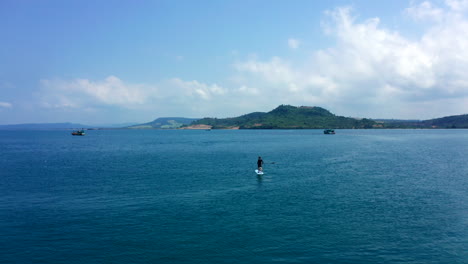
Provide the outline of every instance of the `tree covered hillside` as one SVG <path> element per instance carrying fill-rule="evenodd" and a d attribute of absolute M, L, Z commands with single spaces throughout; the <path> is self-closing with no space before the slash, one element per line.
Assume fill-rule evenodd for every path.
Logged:
<path fill-rule="evenodd" d="M 463 115 L 451 116 L 446 117 L 428 120 L 423 121 L 424 125 L 428 127 L 439 128 L 468 128 L 468 114 Z"/>
<path fill-rule="evenodd" d="M 380 122 L 383 124 L 383 128 L 423 128 L 427 129 L 432 128 L 437 129 L 441 129 L 468 128 L 468 113 L 463 115 L 458 115 L 420 121 L 421 120 L 397 120 L 393 121 L 383 120 Z"/>
<path fill-rule="evenodd" d="M 192 125 L 209 125 L 216 129 L 239 127 L 241 129 L 304 129 L 347 128 L 371 128 L 377 123 L 368 119 L 357 119 L 339 116 L 336 116 L 327 110 L 320 107 L 308 107 L 304 106 L 298 107 L 287 105 L 281 105 L 268 113 L 260 112 L 255 112 L 237 117 L 220 119 L 216 118 L 203 118 L 192 123 Z"/>

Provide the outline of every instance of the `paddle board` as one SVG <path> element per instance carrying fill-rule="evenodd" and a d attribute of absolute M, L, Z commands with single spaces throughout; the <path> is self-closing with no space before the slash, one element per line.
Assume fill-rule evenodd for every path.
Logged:
<path fill-rule="evenodd" d="M 263 171 L 259 171 L 257 168 L 255 171 L 257 175 L 263 175 L 264 174 Z"/>

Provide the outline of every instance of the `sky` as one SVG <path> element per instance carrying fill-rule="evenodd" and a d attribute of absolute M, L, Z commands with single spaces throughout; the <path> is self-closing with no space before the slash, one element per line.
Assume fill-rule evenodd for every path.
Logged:
<path fill-rule="evenodd" d="M 380 1 L 368 0 L 291 1 L 275 0 L 175 0 L 162 1 L 124 0 L 118 1 L 64 0 L 1 0 L 0 5 L 0 124 L 73 122 L 87 124 L 143 123 L 162 117 L 233 117 L 252 112 L 267 112 L 282 104 L 298 106 L 320 106 L 337 115 L 367 118 L 426 119 L 453 115 L 468 114 L 468 0 L 435 0 L 427 1 L 405 0 Z"/>

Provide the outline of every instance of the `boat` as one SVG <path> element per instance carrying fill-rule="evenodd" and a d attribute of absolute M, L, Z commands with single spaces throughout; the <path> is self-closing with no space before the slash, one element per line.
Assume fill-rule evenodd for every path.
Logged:
<path fill-rule="evenodd" d="M 335 131 L 332 129 L 325 129 L 324 132 L 324 134 L 335 134 Z"/>
<path fill-rule="evenodd" d="M 84 136 L 85 134 L 84 130 L 82 128 L 81 130 L 77 130 L 72 132 L 71 134 L 74 136 Z"/>

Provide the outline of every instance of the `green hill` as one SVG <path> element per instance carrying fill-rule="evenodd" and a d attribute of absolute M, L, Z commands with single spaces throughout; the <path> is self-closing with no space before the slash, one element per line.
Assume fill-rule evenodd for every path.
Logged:
<path fill-rule="evenodd" d="M 337 129 L 352 128 L 371 128 L 377 123 L 368 119 L 358 119 L 339 116 L 336 116 L 327 110 L 320 107 L 308 107 L 304 106 L 298 107 L 287 105 L 281 105 L 268 113 L 260 112 L 255 112 L 237 117 L 220 119 L 216 118 L 205 118 L 195 121 L 190 125 L 201 125 L 199 124 L 210 125 L 214 129 L 220 129 L 238 127 L 241 129 L 318 129 L 333 128 Z"/>
<path fill-rule="evenodd" d="M 178 128 L 184 125 L 187 125 L 194 121 L 199 119 L 190 118 L 174 117 L 165 117 L 161 118 L 158 118 L 151 122 L 130 126 L 126 128 L 135 129 L 173 129 Z"/>
<path fill-rule="evenodd" d="M 460 115 L 450 116 L 439 118 L 427 120 L 380 120 L 384 128 L 445 128 L 468 128 L 468 114 Z"/>
<path fill-rule="evenodd" d="M 468 114 L 464 114 L 466 115 L 461 115 L 451 116 L 427 120 L 421 122 L 427 127 L 436 128 L 468 128 Z"/>

